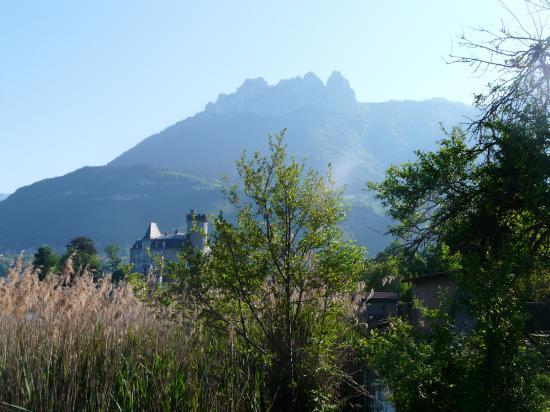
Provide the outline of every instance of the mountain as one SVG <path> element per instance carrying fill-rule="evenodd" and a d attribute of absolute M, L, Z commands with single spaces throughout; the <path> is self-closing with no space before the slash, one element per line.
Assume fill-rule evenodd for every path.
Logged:
<path fill-rule="evenodd" d="M 265 148 L 267 134 L 287 129 L 287 141 L 290 152 L 299 158 L 305 158 L 310 166 L 322 170 L 331 162 L 338 183 L 344 185 L 353 193 L 361 192 L 367 179 L 380 179 L 390 164 L 409 160 L 414 149 L 430 149 L 441 136 L 440 123 L 449 128 L 464 120 L 463 115 L 471 113 L 471 107 L 441 99 L 432 99 L 421 102 L 358 103 L 349 84 L 337 71 L 329 78 L 326 85 L 312 73 L 270 86 L 262 79 L 248 80 L 231 95 L 221 94 L 215 103 L 209 103 L 203 111 L 148 138 L 113 160 L 108 166 L 123 167 L 143 164 L 156 168 L 182 170 L 192 174 L 214 178 L 234 171 L 234 163 L 244 149 L 251 152 Z"/>
<path fill-rule="evenodd" d="M 6 194 L 0 193 L 0 201 L 1 201 L 8 197 L 10 195 Z"/>
<path fill-rule="evenodd" d="M 147 223 L 154 218 L 163 230 L 172 230 L 185 225 L 186 206 L 192 204 L 189 200 L 215 211 L 223 207 L 223 200 L 220 195 L 218 183 L 173 171 L 162 171 L 140 166 L 113 170 L 106 167 L 87 167 L 77 170 L 62 177 L 43 180 L 18 190 L 11 197 L 0 203 L 0 250 L 19 250 L 38 246 L 45 243 L 61 248 L 73 237 L 83 234 L 92 238 L 101 246 L 114 242 L 125 244 L 143 235 Z M 3 216 L 9 216 L 14 220 L 10 223 Z"/>
<path fill-rule="evenodd" d="M 92 237 L 100 247 L 113 242 L 127 245 L 141 236 L 149 220 L 156 220 L 162 230 L 172 230 L 183 225 L 185 216 L 190 208 L 214 213 L 226 206 L 220 193 L 219 177 L 223 174 L 235 180 L 235 161 L 245 148 L 248 152 L 265 149 L 268 133 L 275 133 L 287 128 L 286 140 L 290 152 L 298 158 L 305 158 L 308 166 L 324 171 L 330 162 L 337 184 L 346 186 L 346 198 L 353 207 L 344 228 L 374 253 L 389 242 L 382 234 L 389 222 L 375 202 L 363 190 L 368 179 L 380 180 L 389 164 L 410 161 L 414 149 L 431 149 L 442 136 L 441 125 L 448 128 L 466 120 L 463 116 L 473 114 L 469 106 L 438 98 L 420 102 L 408 101 L 394 101 L 381 103 L 359 103 L 348 82 L 340 73 L 334 72 L 325 84 L 313 73 L 280 82 L 272 87 L 262 79 L 247 80 L 233 93 L 220 95 L 201 112 L 175 124 L 147 138 L 103 167 L 87 167 L 58 178 L 44 180 L 18 190 L 0 204 L 0 250 L 17 250 L 33 248 L 45 243 L 61 248 L 74 236 L 83 235 Z"/>

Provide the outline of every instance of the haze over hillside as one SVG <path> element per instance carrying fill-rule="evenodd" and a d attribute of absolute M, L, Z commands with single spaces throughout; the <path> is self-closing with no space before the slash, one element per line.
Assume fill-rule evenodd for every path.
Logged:
<path fill-rule="evenodd" d="M 92 237 L 100 247 L 113 242 L 127 245 L 142 235 L 148 221 L 155 219 L 166 232 L 184 225 L 186 212 L 191 208 L 210 213 L 225 208 L 218 181 L 222 173 L 234 179 L 235 161 L 245 148 L 248 152 L 265 149 L 268 134 L 288 129 L 286 139 L 290 153 L 299 158 L 306 158 L 307 165 L 323 171 L 330 162 L 338 185 L 346 185 L 346 197 L 353 206 L 346 227 L 349 233 L 375 253 L 389 241 L 379 233 L 384 231 L 388 221 L 363 191 L 368 179 L 379 180 L 390 163 L 401 163 L 410 159 L 414 149 L 430 149 L 441 136 L 440 123 L 448 128 L 466 120 L 463 116 L 473 114 L 470 107 L 438 98 L 419 102 L 360 103 L 356 101 L 354 92 L 344 77 L 335 71 L 325 84 L 312 73 L 270 86 L 262 79 L 247 80 L 233 94 L 220 94 L 216 102 L 208 104 L 204 111 L 179 122 L 148 138 L 110 162 L 107 166 L 81 169 L 62 177 L 44 180 L 20 189 L 0 204 L 0 250 L 17 250 L 33 248 L 45 243 L 61 248 L 74 236 L 84 235 Z"/>
<path fill-rule="evenodd" d="M 287 129 L 287 143 L 292 154 L 307 160 L 309 165 L 318 169 L 325 169 L 328 163 L 332 164 L 338 183 L 355 193 L 363 190 L 366 179 L 379 179 L 389 164 L 408 160 L 413 150 L 431 148 L 436 140 L 441 138 L 440 123 L 448 127 L 465 120 L 462 116 L 471 113 L 469 106 L 440 99 L 432 99 L 421 102 L 358 103 L 348 81 L 338 72 L 334 72 L 325 84 L 313 73 L 282 81 L 271 87 L 261 78 L 246 81 L 232 94 L 220 94 L 216 102 L 208 104 L 203 111 L 178 123 L 146 139 L 111 162 L 110 166 L 128 166 L 141 164 L 161 168 L 175 169 L 215 178 L 234 171 L 234 163 L 244 149 L 251 151 L 265 149 L 267 134 Z"/>

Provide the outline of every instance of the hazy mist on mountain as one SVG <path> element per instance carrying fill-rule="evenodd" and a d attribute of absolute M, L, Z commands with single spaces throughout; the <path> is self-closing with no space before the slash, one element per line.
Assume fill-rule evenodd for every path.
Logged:
<path fill-rule="evenodd" d="M 183 225 L 185 214 L 190 208 L 213 214 L 225 207 L 219 188 L 219 178 L 223 174 L 235 179 L 235 161 L 243 151 L 265 150 L 268 133 L 276 133 L 287 127 L 287 142 L 290 153 L 300 159 L 305 158 L 308 166 L 324 171 L 330 162 L 337 184 L 346 186 L 346 199 L 354 206 L 345 225 L 349 234 L 368 246 L 373 253 L 381 249 L 389 241 L 380 233 L 385 231 L 388 220 L 364 190 L 367 179 L 379 180 L 389 165 L 411 160 L 414 149 L 431 149 L 444 135 L 440 127 L 449 128 L 467 120 L 463 117 L 474 114 L 469 106 L 439 98 L 422 101 L 393 101 L 381 103 L 359 103 L 346 79 L 336 71 L 325 84 L 313 73 L 280 82 L 272 87 L 262 79 L 247 80 L 233 94 L 220 94 L 216 102 L 207 104 L 204 111 L 179 122 L 144 140 L 103 167 L 83 168 L 62 177 L 44 180 L 20 189 L 0 204 L 0 249 L 18 250 L 35 247 L 45 243 L 61 247 L 73 236 L 84 235 L 92 237 L 101 246 L 114 241 L 126 245 L 141 236 L 149 220 L 156 220 L 163 230 L 172 230 Z"/>
<path fill-rule="evenodd" d="M 202 176 L 217 178 L 222 174 L 231 174 L 234 170 L 234 164 L 244 148 L 250 152 L 266 148 L 266 135 L 287 129 L 287 141 L 290 152 L 298 158 L 305 158 L 311 167 L 323 169 L 331 162 L 338 183 L 347 186 L 352 193 L 361 192 L 367 179 L 379 179 L 390 164 L 409 160 L 413 150 L 432 148 L 436 140 L 442 137 L 439 123 L 448 128 L 467 119 L 462 116 L 471 114 L 471 108 L 463 104 L 437 99 L 415 102 L 357 103 L 355 94 L 341 74 L 334 71 L 325 85 L 313 73 L 280 82 L 270 87 L 263 79 L 247 80 L 232 95 L 221 94 L 215 103 L 209 103 L 203 111 L 146 139 L 111 162 L 110 166 L 130 166 L 143 164 L 154 167 L 181 170 Z"/>

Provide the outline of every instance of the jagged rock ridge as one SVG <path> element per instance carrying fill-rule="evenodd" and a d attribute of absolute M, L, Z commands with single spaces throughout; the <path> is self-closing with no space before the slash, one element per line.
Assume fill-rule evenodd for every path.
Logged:
<path fill-rule="evenodd" d="M 318 108 L 343 112 L 349 112 L 357 109 L 357 103 L 354 92 L 347 81 L 340 72 L 334 71 L 328 79 L 326 85 L 311 71 L 302 77 L 282 80 L 274 86 L 270 86 L 263 78 L 247 79 L 233 94 L 220 94 L 215 103 L 210 103 L 205 107 L 205 111 L 220 114 L 231 114 L 251 113 L 261 115 L 283 115 L 304 108 Z"/>

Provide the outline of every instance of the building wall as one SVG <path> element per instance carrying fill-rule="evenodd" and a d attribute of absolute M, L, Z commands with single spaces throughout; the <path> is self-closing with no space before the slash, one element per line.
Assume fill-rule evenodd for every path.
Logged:
<path fill-rule="evenodd" d="M 380 326 L 381 324 L 386 323 L 388 318 L 396 315 L 397 307 L 397 299 L 393 300 L 387 300 L 369 301 L 366 306 L 366 320 L 369 328 L 375 328 Z"/>
<path fill-rule="evenodd" d="M 442 304 L 450 304 L 447 308 L 449 314 L 452 318 L 457 331 L 466 332 L 475 328 L 476 324 L 475 320 L 469 314 L 466 307 L 460 301 L 457 287 L 455 281 L 446 275 L 432 277 L 418 278 L 412 282 L 412 293 L 413 299 L 419 299 L 424 306 L 429 309 L 437 309 Z M 424 323 L 417 309 L 412 311 L 412 319 L 415 324 L 423 327 Z"/>
<path fill-rule="evenodd" d="M 141 272 L 146 272 L 149 268 L 154 263 L 158 256 L 162 257 L 167 260 L 177 261 L 179 253 L 181 252 L 181 248 L 166 248 L 156 248 L 150 249 L 150 255 L 147 251 L 147 247 L 140 249 L 131 249 L 130 254 L 130 263 L 132 263 L 135 270 Z"/>
<path fill-rule="evenodd" d="M 173 234 L 161 233 L 156 223 L 151 222 L 147 231 L 143 239 L 137 241 L 130 250 L 130 263 L 134 265 L 134 270 L 142 272 L 147 272 L 152 264 L 154 264 L 157 256 L 160 256 L 167 260 L 176 261 L 182 249 L 183 245 L 189 243 L 198 250 L 208 254 L 209 250 L 207 244 L 208 220 L 206 214 L 197 214 L 193 208 L 190 213 L 186 215 L 187 225 L 187 234 L 180 232 L 177 229 Z"/>
<path fill-rule="evenodd" d="M 168 248 L 164 249 L 164 255 L 163 255 L 165 259 L 173 261 L 177 261 L 179 253 L 181 252 L 181 248 Z"/>
<path fill-rule="evenodd" d="M 446 276 L 439 276 L 437 277 L 430 277 L 421 280 L 419 279 L 412 283 L 412 294 L 414 298 L 420 299 L 427 308 L 434 309 L 438 307 L 443 297 L 452 297 L 456 292 L 456 286 L 453 280 Z"/>

